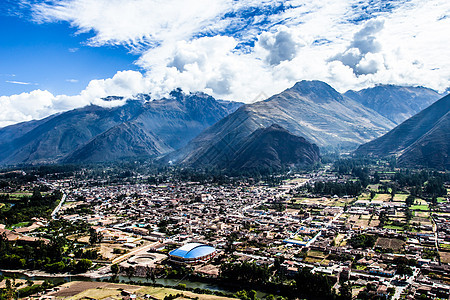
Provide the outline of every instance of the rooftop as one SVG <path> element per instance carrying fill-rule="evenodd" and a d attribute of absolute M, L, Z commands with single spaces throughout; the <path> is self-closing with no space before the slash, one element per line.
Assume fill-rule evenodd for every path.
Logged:
<path fill-rule="evenodd" d="M 198 243 L 189 243 L 181 247 L 170 252 L 169 255 L 179 257 L 185 259 L 193 259 L 203 257 L 211 254 L 217 250 L 215 248 L 204 244 Z"/>

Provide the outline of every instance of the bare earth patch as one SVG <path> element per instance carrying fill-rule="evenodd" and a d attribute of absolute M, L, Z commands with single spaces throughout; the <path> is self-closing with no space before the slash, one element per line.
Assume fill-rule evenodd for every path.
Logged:
<path fill-rule="evenodd" d="M 446 251 L 440 251 L 439 253 L 441 260 L 442 263 L 446 263 L 449 264 L 450 262 L 450 252 Z"/>
<path fill-rule="evenodd" d="M 103 298 L 102 295 L 107 294 L 109 295 L 116 294 L 116 291 L 119 292 L 119 289 L 124 289 L 133 292 L 138 290 L 142 287 L 134 285 L 118 284 L 100 282 L 80 281 L 76 281 L 67 283 L 61 286 L 59 291 L 48 294 L 60 298 L 66 298 L 75 297 L 71 299 L 78 299 L 88 296 L 97 299 Z M 79 295 L 81 297 L 76 297 Z M 79 294 L 83 293 L 83 295 Z"/>

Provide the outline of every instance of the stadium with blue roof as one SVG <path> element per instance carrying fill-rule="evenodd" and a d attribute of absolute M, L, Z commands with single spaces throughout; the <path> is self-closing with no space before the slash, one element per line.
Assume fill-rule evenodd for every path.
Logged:
<path fill-rule="evenodd" d="M 189 243 L 181 247 L 176 249 L 169 252 L 169 256 L 172 261 L 179 263 L 185 263 L 189 264 L 207 261 L 216 255 L 216 250 L 214 247 L 199 243 Z"/>

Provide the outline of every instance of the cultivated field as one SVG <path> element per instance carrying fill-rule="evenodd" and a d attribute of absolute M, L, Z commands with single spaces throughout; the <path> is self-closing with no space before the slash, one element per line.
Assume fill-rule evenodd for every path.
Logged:
<path fill-rule="evenodd" d="M 407 194 L 395 194 L 393 201 L 396 202 L 405 202 L 407 197 L 410 195 Z"/>
<path fill-rule="evenodd" d="M 380 247 L 384 249 L 392 249 L 396 251 L 400 251 L 405 243 L 405 242 L 399 239 L 391 238 L 385 238 L 381 237 L 377 239 L 376 246 Z"/>
<path fill-rule="evenodd" d="M 374 198 L 373 197 L 373 201 L 376 201 L 389 202 L 391 199 L 392 198 L 390 194 L 376 194 Z"/>
<path fill-rule="evenodd" d="M 187 291 L 183 291 L 169 288 L 153 287 L 145 287 L 136 285 L 120 284 L 96 282 L 84 282 L 80 281 L 74 282 L 67 283 L 61 286 L 59 291 L 48 294 L 54 296 L 58 299 L 69 299 L 73 300 L 84 299 L 123 299 L 122 291 L 126 291 L 137 295 L 137 299 L 143 299 L 146 294 L 158 299 L 164 299 L 164 297 L 170 295 L 182 294 L 186 297 L 181 297 L 178 299 L 187 298 L 193 299 L 195 298 L 203 300 L 225 300 L 233 298 L 214 296 L 216 295 L 198 294 Z"/>

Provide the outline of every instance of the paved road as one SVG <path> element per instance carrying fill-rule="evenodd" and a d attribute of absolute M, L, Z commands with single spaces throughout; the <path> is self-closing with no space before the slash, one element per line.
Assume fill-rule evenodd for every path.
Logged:
<path fill-rule="evenodd" d="M 132 256 L 133 255 L 137 254 L 140 252 L 145 253 L 151 248 L 158 244 L 160 242 L 156 242 L 152 243 L 143 247 L 140 247 L 134 250 L 119 257 L 113 260 L 112 263 L 113 264 L 119 263 Z"/>
<path fill-rule="evenodd" d="M 67 195 L 65 191 L 63 190 L 60 191 L 64 194 L 63 195 L 60 202 L 56 208 L 55 208 L 51 214 L 52 219 L 56 219 L 58 213 L 65 201 L 67 197 Z M 53 185 L 42 179 L 39 179 L 39 183 L 40 182 L 45 185 L 51 188 L 56 190 L 56 189 Z"/>
<path fill-rule="evenodd" d="M 437 252 L 439 253 L 438 238 L 438 227 L 435 221 L 433 216 L 431 216 L 431 218 L 433 225 L 433 229 L 435 237 L 435 247 Z M 439 265 L 440 263 L 441 265 L 440 256 L 438 256 L 439 261 Z"/>
<path fill-rule="evenodd" d="M 55 208 L 51 214 L 52 219 L 56 219 L 57 217 L 57 215 L 59 211 L 64 203 L 67 197 L 67 195 L 64 191 L 60 191 L 64 194 L 63 195 L 60 202 L 56 208 Z"/>
<path fill-rule="evenodd" d="M 324 229 L 326 229 L 331 226 L 332 223 L 340 217 L 343 213 L 344 212 L 339 212 L 337 215 L 326 224 Z M 313 243 L 315 242 L 317 238 L 321 235 L 322 231 L 321 229 L 311 240 L 307 242 L 306 247 L 308 247 Z"/>

